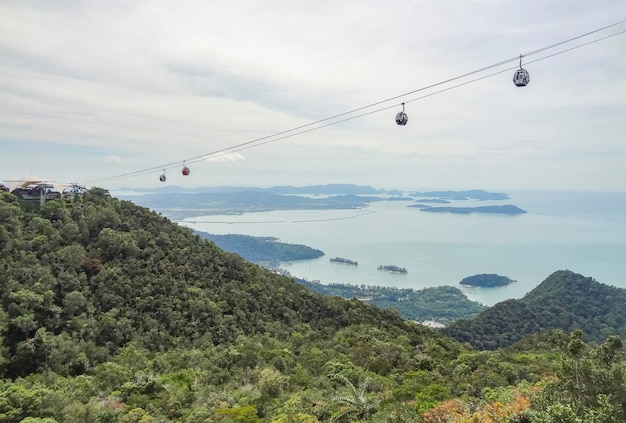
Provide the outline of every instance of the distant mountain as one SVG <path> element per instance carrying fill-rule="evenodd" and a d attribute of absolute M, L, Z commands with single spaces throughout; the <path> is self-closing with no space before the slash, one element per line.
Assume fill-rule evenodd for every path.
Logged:
<path fill-rule="evenodd" d="M 129 200 L 141 206 L 147 207 L 162 213 L 175 220 L 180 220 L 193 216 L 219 214 L 235 214 L 279 210 L 318 210 L 362 208 L 375 201 L 413 201 L 412 197 L 403 194 L 397 190 L 382 190 L 371 187 L 348 184 L 329 184 L 302 187 L 288 186 L 277 186 L 269 188 L 243 187 L 211 187 L 185 188 L 177 186 L 170 186 L 151 189 L 133 189 L 134 192 L 147 192 L 142 195 L 124 195 L 125 188 L 120 190 L 119 198 Z M 476 213 L 488 213 L 514 215 L 527 212 L 513 205 L 470 207 L 429 207 L 422 203 L 447 203 L 451 200 L 477 199 L 482 200 L 500 200 L 510 198 L 505 193 L 491 193 L 481 190 L 468 191 L 432 191 L 413 195 L 430 197 L 417 204 L 408 206 L 431 212 L 446 212 L 463 214 Z"/>
<path fill-rule="evenodd" d="M 285 195 L 264 191 L 250 190 L 246 191 L 187 193 L 155 193 L 131 196 L 121 198 L 133 201 L 137 205 L 144 206 L 165 214 L 175 220 L 191 216 L 219 214 L 237 214 L 277 210 L 317 210 L 340 209 L 353 209 L 365 207 L 372 202 L 383 201 L 383 198 L 376 196 L 364 196 L 352 194 L 336 195 L 319 198 L 313 198 L 295 195 Z"/>
<path fill-rule="evenodd" d="M 396 189 L 377 189 L 368 185 L 342 184 L 332 184 L 301 186 L 276 186 L 267 188 L 257 187 L 226 186 L 210 187 L 195 187 L 191 188 L 171 185 L 149 188 L 130 188 L 124 187 L 116 190 L 122 192 L 126 191 L 152 193 L 227 193 L 247 191 L 254 191 L 293 195 L 294 194 L 321 195 L 345 194 L 362 195 L 402 195 L 403 191 Z M 505 200 L 511 198 L 505 193 L 493 193 L 483 190 L 471 190 L 455 191 L 448 190 L 444 191 L 437 191 L 415 192 L 410 195 L 423 198 L 430 197 L 436 199 L 465 200 L 469 199 L 486 200 Z"/>
<path fill-rule="evenodd" d="M 390 190 L 376 189 L 370 186 L 364 186 L 352 184 L 325 184 L 327 185 L 295 186 L 276 186 L 268 188 L 254 187 L 229 186 L 209 187 L 199 187 L 187 188 L 173 185 L 151 188 L 121 188 L 118 190 L 122 192 L 127 191 L 153 193 L 225 193 L 247 191 L 253 191 L 268 192 L 278 194 L 301 194 L 318 195 L 341 194 L 369 195 L 388 194 L 399 194 L 399 190 Z"/>
<path fill-rule="evenodd" d="M 559 329 L 567 332 L 582 329 L 586 340 L 592 342 L 601 342 L 611 335 L 626 337 L 626 289 L 618 288 L 600 283 L 591 278 L 566 270 L 555 272 L 521 299 L 504 301 L 491 307 L 472 320 L 460 320 L 443 329 L 443 333 L 461 342 L 467 342 L 477 348 L 490 350 L 508 346 L 528 335 L 547 330 Z"/>
<path fill-rule="evenodd" d="M 414 196 L 419 197 L 433 197 L 460 200 L 472 199 L 481 200 L 505 200 L 511 198 L 505 193 L 493 193 L 482 190 L 467 190 L 465 191 L 439 191 L 417 192 L 413 193 Z"/>
<path fill-rule="evenodd" d="M 277 186 L 265 189 L 265 191 L 280 194 L 310 194 L 314 195 L 335 194 L 375 195 L 386 193 L 388 192 L 386 190 L 376 189 L 370 186 L 363 186 L 351 184 L 328 184 L 324 185 L 318 185 L 298 187 L 292 186 Z"/>

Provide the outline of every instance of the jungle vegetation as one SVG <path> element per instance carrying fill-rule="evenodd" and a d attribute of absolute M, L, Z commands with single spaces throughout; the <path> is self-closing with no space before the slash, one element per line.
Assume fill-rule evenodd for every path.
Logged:
<path fill-rule="evenodd" d="M 213 242 L 222 250 L 238 254 L 246 260 L 257 264 L 261 264 L 267 267 L 277 266 L 280 262 L 318 258 L 324 255 L 324 252 L 304 245 L 279 242 L 277 238 L 273 237 L 259 237 L 237 234 L 218 235 L 197 231 L 197 234 L 202 238 Z"/>
<path fill-rule="evenodd" d="M 128 201 L 111 198 L 106 190 L 93 188 L 76 202 L 50 201 L 41 209 L 0 192 L 0 421 L 9 423 L 254 422 L 280 423 L 295 422 L 622 422 L 626 421 L 626 367 L 622 340 L 612 335 L 595 345 L 584 342 L 584 332 L 550 332 L 497 351 L 480 351 L 426 327 L 401 319 L 397 313 L 351 300 L 319 295 L 292 281 L 224 251 L 168 219 Z"/>
<path fill-rule="evenodd" d="M 504 286 L 509 284 L 515 282 L 515 281 L 505 276 L 494 274 L 478 274 L 463 278 L 459 283 L 463 285 L 478 287 L 495 287 Z"/>
<path fill-rule="evenodd" d="M 508 300 L 495 305 L 483 312 L 474 319 L 457 321 L 443 330 L 444 333 L 455 338 L 460 342 L 467 342 L 479 349 L 495 349 L 508 346 L 528 335 L 551 329 L 558 329 L 570 332 L 582 328 L 585 341 L 599 343 L 613 335 L 626 337 L 626 289 L 618 288 L 600 283 L 591 278 L 569 271 L 556 271 L 522 298 L 517 300 Z"/>
<path fill-rule="evenodd" d="M 420 322 L 433 321 L 446 325 L 460 319 L 471 319 L 488 308 L 479 303 L 468 299 L 460 289 L 449 286 L 430 287 L 418 290 L 407 288 L 386 287 L 382 286 L 339 284 L 322 284 L 305 280 L 294 278 L 296 282 L 302 284 L 311 290 L 329 296 L 339 296 L 347 299 L 356 298 L 379 308 L 395 310 L 403 319 Z"/>

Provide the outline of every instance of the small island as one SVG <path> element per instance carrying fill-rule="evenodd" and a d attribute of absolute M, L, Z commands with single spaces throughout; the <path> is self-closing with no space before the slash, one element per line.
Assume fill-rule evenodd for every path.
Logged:
<path fill-rule="evenodd" d="M 408 272 L 406 268 L 401 267 L 393 265 L 382 265 L 378 266 L 378 270 L 383 270 L 391 272 L 403 273 L 403 274 Z"/>
<path fill-rule="evenodd" d="M 354 260 L 348 259 L 341 257 L 332 257 L 334 258 L 330 258 L 330 262 L 332 262 L 343 263 L 357 266 L 358 264 L 358 262 Z"/>
<path fill-rule="evenodd" d="M 495 205 L 491 206 L 465 207 L 432 207 L 420 208 L 421 211 L 430 212 L 447 213 L 462 214 L 481 213 L 494 214 L 515 215 L 527 213 L 525 210 L 513 205 L 504 205 L 498 206 Z M 406 207 L 416 207 L 414 206 L 410 205 Z"/>
<path fill-rule="evenodd" d="M 478 274 L 471 276 L 467 277 L 460 281 L 461 286 L 462 285 L 474 287 L 496 287 L 509 285 L 515 281 L 507 277 L 495 274 Z"/>

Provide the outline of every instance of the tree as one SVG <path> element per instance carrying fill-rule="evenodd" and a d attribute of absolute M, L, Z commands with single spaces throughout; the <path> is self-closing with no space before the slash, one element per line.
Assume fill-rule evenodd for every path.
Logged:
<path fill-rule="evenodd" d="M 296 394 L 292 394 L 280 410 L 279 416 L 270 422 L 273 423 L 319 423 L 318 418 L 312 415 L 302 412 L 301 405 L 301 397 Z"/>
<path fill-rule="evenodd" d="M 626 366 L 624 349 L 621 340 L 616 336 L 609 337 L 602 345 L 592 348 L 582 342 L 582 331 L 575 331 L 572 335 L 557 378 L 546 385 L 534 400 L 528 415 L 532 422 L 554 421 L 573 422 L 622 423 L 626 418 Z"/>
<path fill-rule="evenodd" d="M 39 385 L 28 387 L 20 383 L 0 382 L 0 421 L 8 423 L 17 423 L 30 416 L 38 416 L 45 396 L 49 394 L 50 390 Z"/>
<path fill-rule="evenodd" d="M 105 261 L 113 260 L 121 256 L 123 257 L 136 253 L 138 250 L 130 233 L 117 231 L 110 228 L 103 228 L 97 238 L 96 245 Z"/>
<path fill-rule="evenodd" d="M 351 419 L 365 419 L 370 417 L 376 410 L 381 400 L 367 395 L 367 391 L 370 381 L 367 377 L 357 388 L 348 378 L 341 374 L 335 374 L 330 378 L 342 382 L 348 389 L 348 395 L 335 396 L 332 401 L 340 407 L 333 415 L 331 421 L 335 422 L 342 421 L 351 421 Z"/>
<path fill-rule="evenodd" d="M 153 417 L 147 412 L 141 408 L 134 408 L 122 417 L 121 422 L 124 423 L 150 423 L 154 421 L 154 417 Z"/>
<path fill-rule="evenodd" d="M 244 423 L 256 423 L 261 421 L 257 415 L 257 411 L 256 407 L 251 405 L 245 406 L 237 406 L 230 408 L 219 409 L 218 414 L 225 417 L 223 422 Z"/>

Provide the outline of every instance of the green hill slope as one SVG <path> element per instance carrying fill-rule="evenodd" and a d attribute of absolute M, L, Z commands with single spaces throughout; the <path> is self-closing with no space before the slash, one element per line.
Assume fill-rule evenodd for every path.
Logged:
<path fill-rule="evenodd" d="M 345 298 L 356 298 L 383 309 L 393 309 L 404 319 L 446 325 L 456 320 L 473 318 L 487 308 L 477 302 L 470 300 L 457 288 L 449 286 L 429 287 L 418 290 L 407 288 L 342 284 L 330 284 L 326 285 L 297 278 L 293 279 L 313 291 L 329 296 L 337 296 Z"/>
<path fill-rule="evenodd" d="M 582 329 L 586 340 L 592 342 L 601 342 L 611 335 L 626 336 L 626 290 L 602 284 L 589 277 L 585 277 L 570 271 L 557 271 L 551 275 L 522 299 L 504 301 L 483 312 L 474 319 L 458 321 L 441 331 L 461 342 L 468 342 L 478 349 L 495 349 L 508 346 L 528 335 L 550 329 L 560 329 L 566 331 Z"/>
<path fill-rule="evenodd" d="M 107 191 L 96 189 L 87 193 L 81 202 L 67 205 L 59 202 L 49 202 L 41 212 L 22 211 L 14 196 L 4 193 L 0 202 L 0 331 L 3 341 L 0 375 L 20 376 L 52 366 L 49 358 L 71 343 L 80 352 L 67 362 L 54 364 L 53 369 L 66 374 L 79 373 L 107 359 L 120 348 L 131 342 L 152 351 L 233 343 L 241 335 L 267 334 L 280 339 L 297 332 L 329 336 L 338 330 L 354 324 L 366 324 L 415 336 L 439 337 L 436 333 L 415 325 L 408 326 L 395 314 L 353 301 L 328 298 L 314 293 L 286 278 L 256 266 L 220 249 L 167 219 L 129 202 L 110 198 Z M 45 351 L 32 347 L 45 337 L 49 342 L 49 349 Z"/>
<path fill-rule="evenodd" d="M 357 301 L 323 297 L 288 279 L 245 261 L 145 208 L 112 198 L 103 190 L 94 188 L 73 204 L 50 200 L 42 210 L 19 203 L 14 196 L 0 192 L 0 421 L 10 423 L 140 423 L 173 422 L 181 423 L 394 422 L 446 421 L 456 413 L 464 421 L 480 421 L 484 409 L 493 421 L 558 421 L 542 405 L 576 406 L 575 415 L 626 415 L 612 404 L 624 403 L 623 387 L 626 380 L 621 341 L 610 338 L 605 345 L 592 350 L 575 337 L 568 344 L 576 354 L 574 362 L 560 350 L 476 352 L 431 329 L 401 320 L 396 313 L 380 310 Z M 562 378 L 547 391 L 546 400 L 531 410 L 527 396 L 541 399 L 541 385 L 534 387 L 545 375 L 554 374 L 556 362 L 580 364 L 591 371 L 582 375 L 561 372 Z M 570 393 L 573 381 L 589 388 Z M 531 349 L 538 342 L 531 340 L 526 345 Z M 533 412 L 531 420 L 520 411 Z M 563 345 L 558 336 L 554 345 Z"/>
<path fill-rule="evenodd" d="M 219 235 L 196 231 L 199 236 L 214 243 L 221 249 L 225 251 L 236 253 L 246 260 L 258 264 L 265 264 L 276 265 L 281 262 L 288 261 L 319 258 L 325 254 L 320 250 L 311 248 L 307 246 L 299 244 L 291 244 L 279 242 L 277 238 L 273 237 L 255 237 L 246 235 L 236 234 Z"/>

